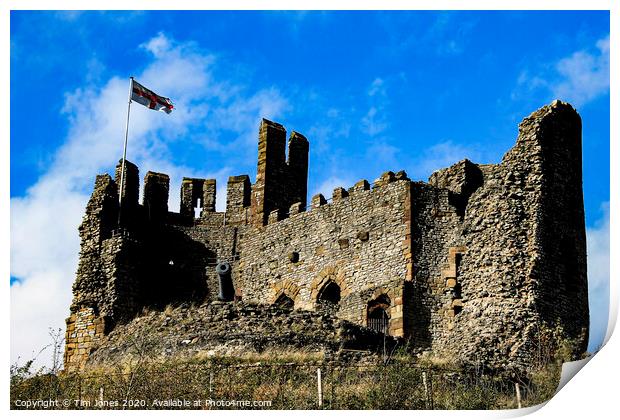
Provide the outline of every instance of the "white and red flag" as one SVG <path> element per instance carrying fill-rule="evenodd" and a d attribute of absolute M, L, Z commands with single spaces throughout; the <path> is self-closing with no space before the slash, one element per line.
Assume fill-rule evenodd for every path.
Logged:
<path fill-rule="evenodd" d="M 133 79 L 132 80 L 132 89 L 131 100 L 141 104 L 151 109 L 165 112 L 170 115 L 174 107 L 170 99 L 156 94 Z"/>

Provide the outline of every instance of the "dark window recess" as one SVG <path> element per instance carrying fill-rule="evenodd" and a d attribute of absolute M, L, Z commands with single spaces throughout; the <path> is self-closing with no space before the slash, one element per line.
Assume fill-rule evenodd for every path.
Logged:
<path fill-rule="evenodd" d="M 339 286 L 335 282 L 331 281 L 324 286 L 318 295 L 318 302 L 325 302 L 334 304 L 338 304 L 341 298 L 341 291 Z"/>
<path fill-rule="evenodd" d="M 283 293 L 278 297 L 274 303 L 274 305 L 282 308 L 289 309 L 293 309 L 294 305 L 294 302 L 290 297 Z"/>
<path fill-rule="evenodd" d="M 365 231 L 360 231 L 362 232 L 358 232 L 357 237 L 357 238 L 363 242 L 365 242 L 369 240 L 369 232 Z"/>
<path fill-rule="evenodd" d="M 457 279 L 460 275 L 461 265 L 463 255 L 461 253 L 457 253 L 455 256 L 455 261 L 456 273 Z"/>

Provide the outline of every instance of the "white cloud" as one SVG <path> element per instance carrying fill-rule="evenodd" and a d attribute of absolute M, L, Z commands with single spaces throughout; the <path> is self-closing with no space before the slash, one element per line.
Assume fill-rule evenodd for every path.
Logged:
<path fill-rule="evenodd" d="M 515 99 L 541 89 L 547 93 L 547 101 L 555 98 L 570 102 L 575 106 L 580 107 L 597 98 L 609 92 L 610 81 L 609 72 L 609 35 L 597 41 L 594 48 L 576 51 L 570 55 L 559 60 L 555 63 L 543 65 L 540 70 L 533 72 L 529 70 L 522 71 L 517 81 L 517 88 L 513 91 L 512 98 Z"/>
<path fill-rule="evenodd" d="M 441 56 L 446 56 L 459 55 L 465 51 L 465 46 L 468 42 L 471 33 L 477 24 L 477 20 L 468 20 L 463 18 L 463 16 L 458 16 L 456 12 L 443 11 L 439 13 L 435 21 L 423 38 L 427 42 L 435 44 L 436 53 Z"/>
<path fill-rule="evenodd" d="M 71 288 L 75 275 L 79 248 L 78 227 L 96 175 L 111 170 L 121 155 L 129 80 L 114 77 L 101 85 L 86 85 L 67 93 L 63 113 L 70 123 L 68 135 L 62 146 L 56 151 L 49 167 L 24 196 L 11 198 L 11 275 L 19 280 L 11 286 L 11 360 L 29 358 L 48 343 L 48 327 L 63 327 L 72 295 Z M 166 173 L 171 176 L 170 210 L 178 211 L 181 176 L 214 177 L 218 182 L 218 209 L 222 210 L 225 203 L 225 187 L 230 167 L 220 164 L 207 165 L 209 172 L 204 169 L 175 164 L 169 145 L 185 141 L 189 126 L 199 139 L 211 134 L 215 139 L 219 129 L 227 129 L 239 141 L 247 141 L 251 133 L 254 139 L 261 116 L 277 117 L 288 105 L 285 98 L 274 87 L 248 92 L 246 86 L 231 80 L 222 80 L 215 77 L 216 58 L 191 43 L 178 43 L 161 33 L 141 46 L 152 55 L 152 60 L 136 78 L 154 91 L 174 99 L 175 111 L 170 115 L 151 111 L 137 104 L 132 105 L 128 152 L 128 158 L 140 167 L 142 176 L 148 170 Z M 41 354 L 38 364 L 49 363 L 49 354 Z M 224 147 L 221 141 L 213 140 L 214 144 Z"/>
<path fill-rule="evenodd" d="M 366 159 L 369 161 L 374 161 L 382 165 L 386 170 L 390 169 L 394 170 L 399 163 L 400 159 L 400 149 L 390 144 L 386 141 L 376 141 L 366 150 Z"/>
<path fill-rule="evenodd" d="M 362 130 L 367 134 L 372 137 L 373 137 L 383 132 L 388 126 L 385 117 L 382 113 L 382 109 L 380 109 L 374 106 L 371 106 L 365 116 L 361 119 L 362 126 Z"/>
<path fill-rule="evenodd" d="M 609 70 L 609 37 L 599 40 L 596 44 L 597 51 L 592 52 L 582 51 L 575 52 L 570 56 L 559 61 L 555 67 L 561 78 L 551 86 L 554 96 L 558 98 L 564 98 L 574 103 L 578 106 L 582 105 L 603 94 L 608 92 L 610 83 Z"/>
<path fill-rule="evenodd" d="M 321 193 L 326 199 L 330 199 L 332 196 L 334 188 L 341 187 L 347 189 L 354 185 L 354 183 L 357 181 L 352 178 L 347 176 L 330 176 L 321 183 L 312 194 L 313 195 Z"/>
<path fill-rule="evenodd" d="M 227 106 L 217 109 L 214 114 L 215 117 L 214 122 L 217 129 L 231 130 L 247 134 L 240 139 L 244 146 L 255 145 L 256 139 L 256 131 L 259 126 L 255 123 L 262 117 L 272 120 L 274 120 L 284 112 L 290 108 L 288 101 L 280 95 L 278 89 L 271 87 L 259 91 L 249 97 L 238 97 L 228 103 Z M 236 143 L 234 147 L 239 146 Z"/>
<path fill-rule="evenodd" d="M 166 54 L 170 51 L 170 41 L 161 31 L 157 36 L 151 39 L 145 43 L 141 45 L 141 47 L 151 52 L 156 58 L 160 58 Z"/>
<path fill-rule="evenodd" d="M 379 77 L 374 79 L 369 88 L 367 94 L 370 101 L 370 106 L 367 112 L 361 119 L 361 131 L 372 137 L 374 137 L 385 131 L 388 127 L 386 111 L 388 101 L 385 81 Z"/>
<path fill-rule="evenodd" d="M 610 235 L 609 202 L 603 204 L 603 217 L 594 224 L 594 226 L 587 228 L 587 252 L 588 289 L 591 321 L 590 340 L 589 350 L 596 350 L 602 343 L 606 332 L 609 313 L 609 292 L 610 270 Z"/>
<path fill-rule="evenodd" d="M 433 172 L 450 166 L 466 158 L 474 162 L 480 161 L 480 153 L 474 148 L 461 145 L 449 140 L 434 145 L 424 151 L 420 158 L 415 160 L 412 171 L 408 171 L 409 176 L 414 179 L 428 178 Z"/>
<path fill-rule="evenodd" d="M 368 95 L 372 97 L 376 95 L 385 96 L 386 94 L 385 86 L 385 82 L 380 78 L 376 78 L 371 84 L 371 85 L 368 91 Z"/>

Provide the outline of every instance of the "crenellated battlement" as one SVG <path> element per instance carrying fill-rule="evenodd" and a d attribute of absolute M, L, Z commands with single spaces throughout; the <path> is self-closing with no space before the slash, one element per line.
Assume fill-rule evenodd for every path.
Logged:
<path fill-rule="evenodd" d="M 180 214 L 186 218 L 195 218 L 194 208 L 201 208 L 201 217 L 208 213 L 215 212 L 216 200 L 216 179 L 183 178 L 181 187 Z"/>
<path fill-rule="evenodd" d="M 287 209 L 293 204 L 299 202 L 305 207 L 307 191 L 308 160 L 309 144 L 306 138 L 302 135 L 293 131 L 288 142 L 288 160 L 286 160 L 286 130 L 282 125 L 263 119 L 259 129 L 258 162 L 256 181 L 252 187 L 251 198 L 251 205 L 252 223 L 256 226 L 262 226 L 267 223 L 271 213 L 275 210 L 282 211 Z"/>
<path fill-rule="evenodd" d="M 182 178 L 179 209 L 169 209 L 170 176 L 150 171 L 144 176 L 143 199 L 139 203 L 139 168 L 127 161 L 124 185 L 120 185 L 121 162 L 116 166 L 115 177 L 98 175 L 80 228 L 81 250 L 66 338 L 65 368 L 80 369 L 89 361 L 89 351 L 105 343 L 110 331 L 123 327 L 145 308 L 163 310 L 166 306 L 192 302 L 217 306 L 223 301 L 276 307 L 288 311 L 303 310 L 321 312 L 395 338 L 406 338 L 414 352 L 431 351 L 440 357 L 502 369 L 525 369 L 531 364 L 538 325 L 556 326 L 557 321 L 575 345 L 574 356 L 585 350 L 588 331 L 588 313 L 584 219 L 581 180 L 581 118 L 570 105 L 556 101 L 523 119 L 515 145 L 498 164 L 477 164 L 465 159 L 433 173 L 427 182 L 409 180 L 405 171 L 385 172 L 371 183 L 363 178 L 351 186 L 336 186 L 329 197 L 317 193 L 307 202 L 308 140 L 296 131 L 287 132 L 283 125 L 263 119 L 259 126 L 257 175 L 253 184 L 248 174 L 228 177 L 225 211 L 216 211 L 217 184 L 215 179 Z M 209 334 L 196 338 L 208 348 Z"/>
<path fill-rule="evenodd" d="M 330 198 L 326 198 L 320 193 L 313 196 L 308 206 L 304 207 L 302 202 L 298 202 L 291 205 L 287 211 L 276 209 L 272 210 L 268 218 L 268 225 L 284 220 L 291 216 L 323 209 L 329 209 L 332 204 L 338 204 L 344 202 L 350 203 L 359 198 L 368 193 L 374 194 L 378 200 L 383 192 L 381 188 L 393 182 L 400 181 L 410 181 L 405 171 L 400 171 L 396 174 L 390 171 L 384 173 L 371 184 L 367 180 L 363 179 L 357 182 L 348 189 L 341 187 L 335 187 Z M 368 200 L 365 196 L 363 199 Z"/>
<path fill-rule="evenodd" d="M 252 185 L 248 175 L 231 176 L 228 180 L 227 189 L 226 209 L 223 217 L 227 224 L 263 226 L 269 222 L 270 214 L 277 210 L 279 220 L 287 216 L 290 206 L 300 202 L 303 209 L 306 205 L 309 143 L 303 134 L 292 131 L 288 141 L 288 157 L 286 151 L 286 130 L 282 125 L 263 119 L 259 128 L 258 159 L 256 182 Z M 126 161 L 122 208 L 121 212 L 125 225 L 136 224 L 135 220 L 141 210 L 146 211 L 147 219 L 153 223 L 170 222 L 177 220 L 193 223 L 194 219 L 206 221 L 222 216 L 214 216 L 216 212 L 216 179 L 183 178 L 180 191 L 180 208 L 178 212 L 179 218 L 174 216 L 175 210 L 168 211 L 169 177 L 165 174 L 148 172 L 144 180 L 144 196 L 142 206 L 138 204 L 139 186 L 139 169 L 133 162 Z M 115 183 L 120 184 L 122 160 L 116 168 Z M 196 215 L 196 209 L 200 209 L 200 214 Z"/>

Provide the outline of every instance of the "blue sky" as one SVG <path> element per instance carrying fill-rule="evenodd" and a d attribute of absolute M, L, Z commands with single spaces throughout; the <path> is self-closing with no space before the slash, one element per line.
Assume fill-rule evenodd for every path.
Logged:
<path fill-rule="evenodd" d="M 26 357 L 46 343 L 47 326 L 62 327 L 69 303 L 79 247 L 77 228 L 96 173 L 110 172 L 121 155 L 129 75 L 175 102 L 177 108 L 170 116 L 133 105 L 128 158 L 138 164 L 143 175 L 148 169 L 168 173 L 172 177 L 170 208 L 177 210 L 181 176 L 215 177 L 218 182 L 218 208 L 223 206 L 228 175 L 248 174 L 255 179 L 257 128 L 262 116 L 307 135 L 311 144 L 309 192 L 330 195 L 335 186 L 347 187 L 363 177 L 372 181 L 385 171 L 405 169 L 411 178 L 425 180 L 433 171 L 465 158 L 481 163 L 496 163 L 515 142 L 519 120 L 557 97 L 574 104 L 583 118 L 584 180 L 592 317 L 591 349 L 600 346 L 607 319 L 609 263 L 609 12 L 598 12 L 116 12 L 15 12 L 11 12 L 11 241 L 12 357 Z"/>

